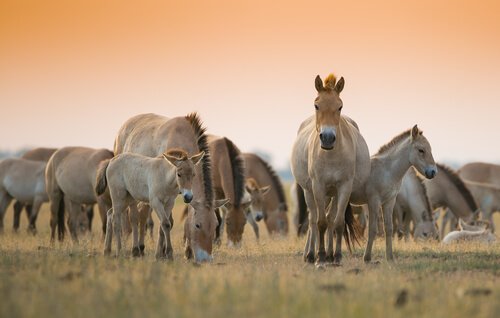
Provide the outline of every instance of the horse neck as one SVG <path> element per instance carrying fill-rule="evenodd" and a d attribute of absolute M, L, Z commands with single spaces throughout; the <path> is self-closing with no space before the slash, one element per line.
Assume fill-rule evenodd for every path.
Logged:
<path fill-rule="evenodd" d="M 412 166 L 409 160 L 410 150 L 410 143 L 409 139 L 408 139 L 396 145 L 391 149 L 379 156 L 380 160 L 384 162 L 384 166 L 388 172 L 390 172 L 392 180 L 396 181 L 401 181 L 408 170 Z"/>
<path fill-rule="evenodd" d="M 167 187 L 170 189 L 177 188 L 178 186 L 176 180 L 176 175 L 177 175 L 176 171 L 177 169 L 166 161 L 166 160 L 162 158 L 158 158 L 159 161 L 160 159 L 162 170 L 162 174 L 164 175 Z M 157 169 L 153 169 L 149 172 L 154 175 L 158 173 L 159 172 L 155 170 Z"/>
<path fill-rule="evenodd" d="M 471 211 L 466 201 L 460 192 L 456 187 L 444 174 L 439 174 L 433 179 L 424 181 L 428 190 L 428 194 L 433 208 L 444 207 L 450 208 L 453 214 L 457 217 L 467 218 L 471 216 L 473 211 Z"/>

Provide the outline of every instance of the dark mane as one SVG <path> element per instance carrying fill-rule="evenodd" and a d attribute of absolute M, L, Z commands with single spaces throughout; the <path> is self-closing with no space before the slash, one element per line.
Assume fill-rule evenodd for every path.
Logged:
<path fill-rule="evenodd" d="M 444 173 L 448 178 L 455 186 L 462 195 L 472 212 L 477 211 L 478 207 L 472 195 L 464 183 L 453 169 L 445 165 L 437 163 L 438 171 Z"/>
<path fill-rule="evenodd" d="M 245 187 L 245 175 L 244 160 L 240 155 L 241 153 L 238 148 L 234 145 L 232 141 L 224 137 L 225 142 L 227 147 L 232 170 L 234 191 L 235 199 L 234 206 L 238 208 L 244 195 Z"/>
<path fill-rule="evenodd" d="M 166 152 L 167 155 L 179 158 L 181 160 L 187 160 L 188 158 L 188 154 L 183 150 L 178 148 L 174 148 L 169 150 Z"/>
<path fill-rule="evenodd" d="M 283 187 L 281 182 L 279 178 L 273 168 L 265 161 L 262 158 L 255 154 L 255 156 L 257 159 L 264 167 L 270 176 L 272 180 L 274 190 L 275 189 L 276 189 L 278 197 L 280 203 L 284 208 L 285 211 L 289 210 L 288 209 L 286 202 L 286 200 Z"/>
<path fill-rule="evenodd" d="M 381 147 L 380 148 L 377 153 L 378 154 L 382 154 L 386 152 L 397 144 L 398 144 L 402 141 L 410 136 L 411 130 L 412 129 L 410 129 L 403 132 L 395 137 L 390 141 L 386 144 Z"/>
<path fill-rule="evenodd" d="M 418 177 L 414 168 L 412 168 L 411 171 L 412 176 L 416 178 L 418 183 L 419 184 L 424 195 L 426 207 L 428 213 L 427 217 L 429 218 L 428 221 L 432 221 L 433 219 L 433 214 L 432 216 L 433 211 L 430 201 L 427 194 L 427 189 L 422 179 Z"/>
<path fill-rule="evenodd" d="M 207 139 L 206 133 L 206 128 L 202 126 L 201 120 L 198 114 L 195 112 L 189 114 L 185 116 L 186 120 L 190 123 L 195 133 L 198 138 L 197 143 L 200 152 L 204 150 L 205 154 L 202 159 L 202 168 L 204 187 L 204 192 L 207 205 L 211 208 L 214 198 L 212 183 L 211 161 Z"/>

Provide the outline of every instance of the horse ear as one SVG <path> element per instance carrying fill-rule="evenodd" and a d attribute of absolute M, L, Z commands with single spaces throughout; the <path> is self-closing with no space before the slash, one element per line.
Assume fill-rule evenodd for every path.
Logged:
<path fill-rule="evenodd" d="M 417 125 L 418 124 L 414 125 L 411 131 L 411 135 L 412 139 L 416 138 L 419 134 L 419 130 Z"/>
<path fill-rule="evenodd" d="M 214 207 L 215 209 L 223 207 L 229 204 L 229 199 L 223 199 L 219 200 L 215 200 L 214 203 Z"/>
<path fill-rule="evenodd" d="M 174 166 L 177 167 L 179 163 L 179 158 L 163 153 L 163 156 L 167 161 L 168 162 Z"/>
<path fill-rule="evenodd" d="M 251 201 L 249 201 L 241 203 L 241 207 L 243 210 L 247 210 L 251 205 Z"/>
<path fill-rule="evenodd" d="M 272 187 L 268 185 L 268 186 L 263 187 L 259 189 L 260 193 L 263 195 L 264 195 L 268 194 L 271 188 Z"/>
<path fill-rule="evenodd" d="M 341 77 L 339 81 L 337 83 L 334 89 L 339 95 L 342 91 L 344 87 L 345 81 L 343 77 Z"/>
<path fill-rule="evenodd" d="M 205 153 L 203 150 L 201 153 L 200 151 L 200 153 L 189 158 L 193 163 L 195 165 L 196 165 L 200 162 L 203 157 L 204 157 Z"/>
<path fill-rule="evenodd" d="M 317 93 L 324 91 L 323 81 L 322 80 L 320 76 L 318 74 L 315 79 L 315 84 L 316 90 L 319 92 Z"/>

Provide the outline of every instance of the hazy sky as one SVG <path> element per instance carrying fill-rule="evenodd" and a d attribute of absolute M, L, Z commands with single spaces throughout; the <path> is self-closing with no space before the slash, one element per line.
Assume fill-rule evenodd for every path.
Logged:
<path fill-rule="evenodd" d="M 318 73 L 323 77 L 332 72 L 345 78 L 344 113 L 357 121 L 372 153 L 395 135 L 417 123 L 431 142 L 436 160 L 462 162 L 471 160 L 500 161 L 500 131 L 497 127 L 500 117 L 500 2 L 448 0 L 418 1 L 272 1 L 266 0 L 228 1 L 133 1 L 77 0 L 67 1 L 1 0 L 0 8 L 0 149 L 15 149 L 26 146 L 59 146 L 76 145 L 111 148 L 118 129 L 127 118 L 140 113 L 153 112 L 172 117 L 198 110 L 211 133 L 228 136 L 244 151 L 261 150 L 271 153 L 278 168 L 286 166 L 299 123 L 314 112 L 314 78 Z"/>

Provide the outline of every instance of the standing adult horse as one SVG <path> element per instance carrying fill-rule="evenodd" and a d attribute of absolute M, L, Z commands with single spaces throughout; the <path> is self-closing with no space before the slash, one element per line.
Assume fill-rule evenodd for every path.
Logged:
<path fill-rule="evenodd" d="M 217 216 L 219 220 L 219 224 L 216 231 L 216 241 L 220 243 L 225 225 L 228 238 L 228 244 L 232 246 L 240 246 L 246 221 L 246 215 L 245 211 L 249 206 L 251 202 L 242 202 L 245 192 L 245 177 L 244 162 L 240 155 L 240 150 L 236 147 L 232 141 L 225 137 L 209 136 L 208 141 L 212 164 L 212 176 L 214 192 L 217 199 L 227 198 L 229 201 L 222 210 L 222 217 L 217 209 Z"/>
<path fill-rule="evenodd" d="M 370 159 L 367 145 L 354 122 L 341 114 L 343 103 L 340 96 L 344 86 L 343 77 L 337 82 L 335 77 L 331 73 L 325 80 L 324 84 L 318 75 L 315 80 L 317 96 L 314 102 L 315 115 L 308 118 L 301 124 L 292 151 L 291 164 L 292 172 L 296 181 L 304 191 L 304 195 L 309 211 L 309 225 L 308 236 L 304 252 L 304 259 L 309 262 L 314 262 L 317 254 L 319 262 L 329 261 L 340 262 L 342 256 L 341 249 L 341 241 L 344 234 L 349 248 L 351 240 L 356 240 L 359 233 L 355 232 L 354 218 L 348 205 L 353 189 L 361 188 L 369 176 L 370 172 Z M 328 226 L 329 237 L 328 256 L 325 251 L 324 236 Z M 332 236 L 335 229 L 337 237 L 335 253 L 333 255 Z M 325 212 L 330 203 L 329 213 Z M 347 231 L 343 233 L 346 226 Z"/>
<path fill-rule="evenodd" d="M 199 167 L 197 166 L 193 183 L 193 200 L 187 216 L 188 226 L 185 226 L 186 256 L 190 257 L 194 255 L 195 261 L 206 261 L 212 259 L 212 250 L 217 220 L 214 211 L 214 196 L 212 186 L 210 157 L 205 130 L 198 115 L 193 113 L 186 116 L 171 118 L 149 113 L 135 116 L 127 120 L 120 129 L 115 140 L 114 151 L 116 155 L 126 152 L 138 153 L 150 157 L 157 157 L 173 148 L 183 149 L 190 157 L 204 150 L 205 154 Z M 150 212 L 149 206 L 145 205 L 139 208 L 140 219 L 139 224 L 140 228 L 139 235 L 140 248 L 144 251 L 144 239 L 146 222 Z M 161 256 L 169 259 L 173 258 L 173 251 L 171 246 L 166 245 L 165 236 L 170 234 L 161 235 L 163 230 L 159 226 L 159 244 L 164 246 Z"/>
<path fill-rule="evenodd" d="M 68 223 L 71 235 L 74 242 L 78 242 L 78 238 L 77 231 L 79 223 L 82 205 L 89 205 L 98 204 L 102 225 L 103 237 L 106 231 L 106 213 L 111 207 L 111 201 L 108 193 L 98 196 L 94 191 L 96 183 L 96 173 L 100 162 L 113 157 L 113 153 L 109 150 L 105 149 L 96 149 L 84 147 L 65 147 L 56 151 L 48 161 L 45 173 L 47 192 L 51 202 L 51 241 L 54 241 L 56 228 L 58 231 L 58 237 L 61 242 L 64 238 L 64 218 L 65 206 L 67 206 L 69 214 Z"/>
<path fill-rule="evenodd" d="M 253 178 L 261 187 L 270 186 L 269 190 L 262 198 L 262 205 L 263 219 L 269 234 L 274 235 L 274 234 L 285 235 L 288 233 L 288 216 L 287 212 L 288 208 L 282 184 L 277 174 L 270 164 L 254 153 L 242 153 L 241 155 L 245 164 L 245 173 L 247 178 Z"/>
<path fill-rule="evenodd" d="M 35 221 L 40 208 L 41 204 L 48 201 L 45 184 L 44 174 L 46 163 L 44 162 L 15 158 L 10 158 L 0 161 L 0 233 L 3 232 L 3 220 L 5 212 L 12 199 L 16 199 L 20 203 L 32 206 L 29 217 L 29 226 L 28 230 L 34 233 L 36 232 Z"/>

